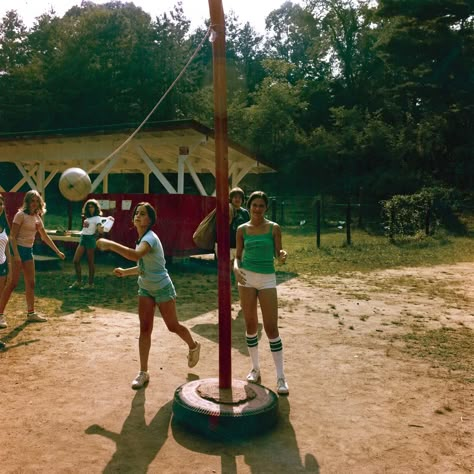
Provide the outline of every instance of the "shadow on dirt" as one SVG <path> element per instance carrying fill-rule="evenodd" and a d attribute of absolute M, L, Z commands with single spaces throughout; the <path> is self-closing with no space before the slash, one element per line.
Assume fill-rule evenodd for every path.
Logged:
<path fill-rule="evenodd" d="M 172 419 L 171 425 L 173 436 L 177 443 L 189 450 L 207 455 L 211 452 L 221 458 L 221 468 L 220 472 L 228 474 L 238 474 L 236 458 L 243 456 L 245 462 L 249 467 L 249 471 L 253 473 L 274 473 L 291 474 L 300 472 L 319 473 L 319 465 L 315 457 L 309 453 L 305 454 L 303 462 L 297 443 L 296 434 L 289 419 L 290 411 L 290 404 L 287 397 L 279 397 L 279 420 L 273 431 L 254 437 L 250 436 L 244 440 L 210 441 L 201 435 L 191 433 Z"/>
<path fill-rule="evenodd" d="M 0 348 L 4 352 L 22 346 L 26 346 L 30 344 L 35 343 L 40 341 L 40 339 L 33 339 L 25 341 L 11 345 L 8 343 L 16 338 L 26 328 L 30 325 L 35 323 L 31 323 L 26 321 L 21 324 L 17 326 L 10 331 L 5 335 L 1 337 L 2 342 L 4 343 L 4 347 Z"/>
<path fill-rule="evenodd" d="M 236 318 L 233 318 L 231 324 L 231 337 L 232 347 L 238 350 L 242 355 L 248 356 L 248 350 L 245 337 L 245 322 L 241 309 Z M 212 324 L 207 323 L 203 324 L 197 324 L 189 328 L 193 331 L 193 332 L 210 341 L 218 345 L 219 338 L 218 329 L 218 323 Z M 261 339 L 261 334 L 263 326 L 260 322 L 258 325 L 258 338 Z"/>
<path fill-rule="evenodd" d="M 99 425 L 93 424 L 85 430 L 85 434 L 99 435 L 105 437 L 116 443 L 116 450 L 102 473 L 132 472 L 139 474 L 148 472 L 148 468 L 168 438 L 168 429 L 172 412 L 172 405 L 171 401 L 162 406 L 148 425 L 145 419 L 145 410 L 146 390 L 138 390 L 133 398 L 130 412 L 123 425 L 120 433 L 112 432 Z"/>
<path fill-rule="evenodd" d="M 160 408 L 148 425 L 145 419 L 146 390 L 138 390 L 133 398 L 130 411 L 119 433 L 112 432 L 97 424 L 91 425 L 85 430 L 85 434 L 102 436 L 116 443 L 116 451 L 102 472 L 107 473 L 124 472 L 145 473 L 167 440 L 170 424 L 172 435 L 177 443 L 189 450 L 207 455 L 219 456 L 221 460 L 221 473 L 237 474 L 237 465 L 236 458 L 243 456 L 252 473 L 294 473 L 303 472 L 320 474 L 319 465 L 315 457 L 309 453 L 305 454 L 303 460 L 299 451 L 295 433 L 290 421 L 290 404 L 286 397 L 279 398 L 279 420 L 273 431 L 256 437 L 250 437 L 244 440 L 214 441 L 207 440 L 203 435 L 193 434 L 172 419 L 172 401 L 168 402 Z"/>

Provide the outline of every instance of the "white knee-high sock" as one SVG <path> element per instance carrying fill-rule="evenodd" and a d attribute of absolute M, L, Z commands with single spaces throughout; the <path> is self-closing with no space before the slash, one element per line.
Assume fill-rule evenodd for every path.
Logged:
<path fill-rule="evenodd" d="M 277 378 L 284 378 L 284 372 L 283 351 L 283 347 L 282 342 L 280 337 L 278 337 L 273 339 L 269 339 L 270 347 L 272 355 L 275 365 L 277 374 Z"/>
<path fill-rule="evenodd" d="M 252 368 L 255 369 L 259 370 L 259 366 L 258 343 L 258 334 L 250 335 L 246 333 L 246 341 L 250 357 L 251 357 L 252 364 Z"/>

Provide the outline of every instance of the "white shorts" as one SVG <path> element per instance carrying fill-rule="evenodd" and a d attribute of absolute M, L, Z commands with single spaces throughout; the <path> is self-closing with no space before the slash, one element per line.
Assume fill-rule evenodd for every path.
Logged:
<path fill-rule="evenodd" d="M 246 288 L 254 288 L 257 290 L 276 288 L 276 274 L 274 273 L 268 274 L 258 273 L 243 269 L 239 269 L 244 276 L 246 281 L 246 282 L 243 286 L 240 282 L 238 285 Z"/>

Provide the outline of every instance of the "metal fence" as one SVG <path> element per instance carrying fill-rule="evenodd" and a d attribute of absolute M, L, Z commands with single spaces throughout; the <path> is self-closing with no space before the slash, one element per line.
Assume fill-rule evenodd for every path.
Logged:
<path fill-rule="evenodd" d="M 387 233 L 386 223 L 383 216 L 381 203 L 375 200 L 362 202 L 330 196 L 289 196 L 275 195 L 269 197 L 270 203 L 267 217 L 277 222 L 281 225 L 307 227 L 315 230 L 319 224 L 321 228 L 326 230 L 337 229 L 346 229 L 348 222 L 352 228 L 360 228 L 373 233 Z M 458 233 L 474 234 L 474 204 L 467 202 L 457 206 L 451 217 L 451 221 L 456 220 L 448 230 Z"/>

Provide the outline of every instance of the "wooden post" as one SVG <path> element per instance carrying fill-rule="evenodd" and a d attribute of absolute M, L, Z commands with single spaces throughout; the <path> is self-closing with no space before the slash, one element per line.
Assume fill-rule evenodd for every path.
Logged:
<path fill-rule="evenodd" d="M 321 201 L 319 198 L 316 202 L 316 232 L 317 230 L 316 238 L 316 242 L 318 250 L 320 248 L 321 238 Z"/>
<path fill-rule="evenodd" d="M 216 171 L 216 188 L 217 206 L 216 217 L 217 241 L 219 254 L 218 263 L 218 312 L 219 334 L 219 388 L 224 389 L 230 388 L 232 379 L 231 362 L 231 299 L 230 276 L 229 219 L 228 190 L 228 154 L 226 88 L 225 21 L 222 0 L 209 0 L 210 16 L 213 33 L 212 37 L 213 63 L 214 109 L 215 147 Z"/>
<path fill-rule="evenodd" d="M 346 210 L 346 237 L 347 245 L 351 245 L 351 204 L 349 199 Z"/>
<path fill-rule="evenodd" d="M 189 154 L 189 147 L 185 146 L 179 146 L 178 165 L 178 169 L 177 192 L 179 194 L 184 194 L 184 176 L 185 164 Z"/>
<path fill-rule="evenodd" d="M 71 230 L 72 228 L 72 220 L 73 216 L 72 215 L 72 202 L 69 200 L 67 200 L 68 219 L 68 225 L 67 230 Z"/>
<path fill-rule="evenodd" d="M 428 236 L 430 235 L 430 230 L 431 212 L 431 207 L 429 202 L 428 201 L 425 216 L 425 235 Z"/>
<path fill-rule="evenodd" d="M 275 222 L 276 222 L 277 216 L 277 207 L 276 198 L 273 197 L 271 200 L 272 216 L 272 221 Z"/>
<path fill-rule="evenodd" d="M 390 209 L 390 216 L 389 233 L 389 237 L 390 241 L 394 241 L 395 226 L 394 224 L 396 215 L 395 212 L 394 206 L 391 206 Z"/>

